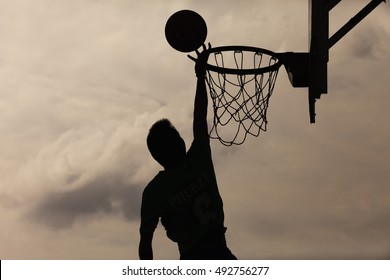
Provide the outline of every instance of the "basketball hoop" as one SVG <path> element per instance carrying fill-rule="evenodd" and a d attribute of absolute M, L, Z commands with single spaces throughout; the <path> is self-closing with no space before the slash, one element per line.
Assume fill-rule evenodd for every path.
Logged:
<path fill-rule="evenodd" d="M 276 53 L 268 50 L 254 47 L 240 46 L 226 46 L 213 48 L 209 50 L 210 54 L 206 69 L 207 71 L 206 78 L 213 104 L 213 124 L 210 133 L 210 137 L 214 139 L 218 139 L 223 145 L 230 146 L 234 144 L 239 145 L 244 142 L 248 134 L 257 137 L 261 131 L 266 131 L 267 125 L 267 120 L 266 116 L 270 97 L 271 97 L 274 87 L 279 68 L 282 64 Z"/>

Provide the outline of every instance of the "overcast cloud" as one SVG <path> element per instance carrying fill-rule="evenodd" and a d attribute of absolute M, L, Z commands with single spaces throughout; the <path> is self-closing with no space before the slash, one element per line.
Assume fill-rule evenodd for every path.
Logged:
<path fill-rule="evenodd" d="M 0 259 L 137 259 L 140 198 L 143 188 L 161 168 L 150 157 L 145 144 L 146 133 L 155 120 L 164 117 L 170 118 L 190 146 L 195 78 L 192 61 L 169 47 L 164 36 L 164 25 L 170 15 L 179 9 L 192 9 L 202 14 L 208 25 L 208 39 L 214 46 L 238 44 L 258 46 L 276 51 L 308 51 L 308 0 L 179 1 L 93 0 L 22 0 L 0 1 L 0 178 Z M 390 5 L 383 3 L 330 51 L 329 76 L 329 93 L 317 101 L 317 124 L 309 124 L 307 89 L 295 89 L 290 86 L 285 70 L 281 68 L 268 113 L 268 131 L 255 138 L 251 137 L 241 146 L 225 147 L 216 141 L 212 142 L 214 161 L 221 193 L 224 200 L 228 242 L 233 252 L 242 259 L 381 259 L 390 257 L 390 194 L 389 149 L 390 59 Z M 366 1 L 344 0 L 331 13 L 331 32 L 335 31 L 365 5 Z M 175 245 L 168 241 L 160 225 L 153 243 L 156 259 L 178 259 L 178 253 Z"/>

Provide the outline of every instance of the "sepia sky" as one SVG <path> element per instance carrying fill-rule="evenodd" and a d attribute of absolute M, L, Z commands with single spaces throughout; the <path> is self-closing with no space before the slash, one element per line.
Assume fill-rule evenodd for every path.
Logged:
<path fill-rule="evenodd" d="M 157 119 L 168 117 L 182 134 L 189 146 L 192 139 L 192 118 L 195 78 L 192 61 L 169 46 L 164 37 L 165 22 L 176 10 L 193 9 L 203 16 L 208 26 L 208 40 L 213 46 L 238 45 L 256 46 L 279 52 L 308 50 L 308 0 L 201 0 L 12 0 L 0 0 L 0 259 L 137 259 L 140 198 L 143 188 L 161 168 L 149 155 L 144 141 L 149 128 Z M 228 245 L 238 259 L 390 259 L 390 93 L 390 5 L 383 3 L 336 45 L 330 51 L 328 93 L 317 102 L 317 123 L 309 124 L 307 89 L 292 88 L 283 67 L 280 71 L 268 113 L 268 130 L 256 138 L 250 136 L 242 146 L 225 147 L 212 139 L 213 157 L 221 194 L 224 201 Z M 332 34 L 370 1 L 362 0 L 344 0 L 330 14 L 330 29 Z M 165 236 L 163 227 L 159 224 L 153 244 L 155 259 L 178 259 L 177 247 Z"/>

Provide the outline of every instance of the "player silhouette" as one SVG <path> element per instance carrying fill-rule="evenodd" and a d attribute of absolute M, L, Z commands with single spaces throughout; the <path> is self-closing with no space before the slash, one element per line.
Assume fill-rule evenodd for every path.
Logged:
<path fill-rule="evenodd" d="M 180 254 L 180 259 L 186 260 L 236 259 L 226 245 L 224 221 L 223 203 L 219 193 L 211 155 L 210 144 L 207 122 L 207 112 L 208 100 L 205 81 L 205 67 L 211 46 L 203 45 L 203 52 L 196 51 L 197 58 L 190 57 L 195 63 L 195 69 L 197 80 L 193 122 L 193 134 L 194 138 L 190 149 L 186 153 L 186 144 L 169 120 L 163 119 L 156 122 L 150 129 L 147 139 L 147 146 L 153 158 L 165 169 L 159 172 L 144 190 L 142 198 L 139 252 L 140 259 L 153 259 L 152 243 L 154 231 L 160 219 L 162 224 L 165 228 L 168 238 L 177 243 Z"/>

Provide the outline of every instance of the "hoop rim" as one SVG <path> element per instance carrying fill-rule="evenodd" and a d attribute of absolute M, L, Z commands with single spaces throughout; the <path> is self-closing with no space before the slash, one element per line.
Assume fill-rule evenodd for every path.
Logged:
<path fill-rule="evenodd" d="M 261 74 L 278 70 L 282 64 L 281 57 L 276 53 L 272 51 L 265 49 L 256 47 L 246 46 L 234 45 L 232 46 L 225 46 L 217 47 L 209 49 L 209 54 L 215 53 L 231 51 L 245 51 L 257 53 L 263 53 L 277 59 L 277 60 L 274 64 L 269 66 L 251 69 L 240 69 L 228 68 L 212 65 L 208 63 L 206 65 L 206 69 L 210 71 L 216 72 L 222 74 L 245 75 L 257 74 Z"/>

